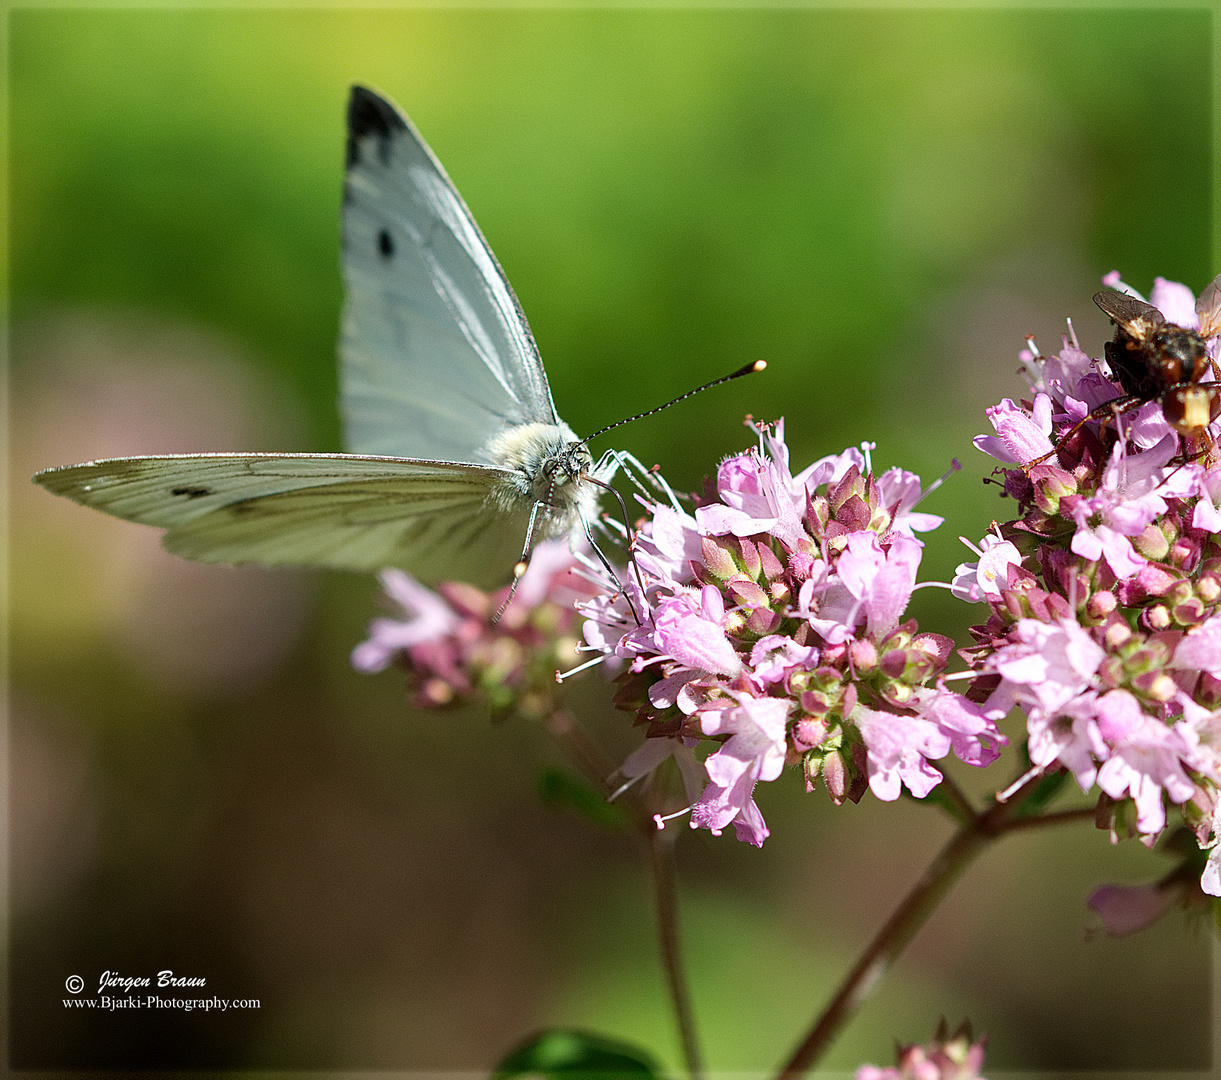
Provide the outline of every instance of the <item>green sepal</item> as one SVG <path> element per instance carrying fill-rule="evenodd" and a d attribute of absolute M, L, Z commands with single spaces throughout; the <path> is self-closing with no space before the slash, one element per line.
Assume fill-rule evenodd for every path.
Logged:
<path fill-rule="evenodd" d="M 558 767 L 548 766 L 540 772 L 538 786 L 539 796 L 544 805 L 553 810 L 559 810 L 566 805 L 570 806 L 583 816 L 599 826 L 618 828 L 627 825 L 627 815 L 617 805 L 607 801 L 605 796 L 581 779 Z"/>
<path fill-rule="evenodd" d="M 530 1037 L 507 1055 L 491 1075 L 490 1080 L 501 1080 L 524 1075 L 540 1076 L 553 1080 L 613 1080 L 617 1078 L 632 1078 L 636 1080 L 663 1080 L 660 1068 L 648 1053 L 632 1045 L 592 1033 L 571 1029 L 552 1029 Z"/>

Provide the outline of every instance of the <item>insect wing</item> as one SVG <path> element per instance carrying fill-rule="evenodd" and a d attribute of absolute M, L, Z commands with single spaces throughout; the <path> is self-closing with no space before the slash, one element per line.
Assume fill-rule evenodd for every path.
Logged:
<path fill-rule="evenodd" d="M 1197 299 L 1195 308 L 1199 321 L 1199 334 L 1207 340 L 1221 334 L 1221 275 L 1217 276 L 1203 291 Z"/>
<path fill-rule="evenodd" d="M 1127 335 L 1139 342 L 1147 341 L 1155 330 L 1165 322 L 1159 310 L 1153 306 L 1127 294 L 1112 290 L 1105 290 L 1094 295 L 1094 301 Z"/>
<path fill-rule="evenodd" d="M 500 584 L 520 552 L 529 509 L 489 511 L 486 499 L 505 476 L 504 470 L 467 464 L 321 454 L 203 454 L 110 459 L 43 471 L 33 479 L 51 491 L 121 518 L 168 529 L 163 546 L 178 555 L 205 562 L 315 565 L 362 571 L 400 565 L 425 582 L 457 577 L 487 588 Z"/>
<path fill-rule="evenodd" d="M 511 425 L 558 422 L 537 348 L 514 293 L 470 213 L 441 166 L 409 121 L 389 102 L 362 86 L 353 86 L 349 106 L 343 222 L 343 268 L 347 294 L 340 345 L 342 405 L 348 448 L 354 452 L 453 461 L 487 462 L 482 451 L 489 439 Z"/>

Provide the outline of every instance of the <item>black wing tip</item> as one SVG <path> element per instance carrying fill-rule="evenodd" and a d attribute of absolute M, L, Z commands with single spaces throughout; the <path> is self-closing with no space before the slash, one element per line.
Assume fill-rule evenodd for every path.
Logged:
<path fill-rule="evenodd" d="M 385 139 L 407 128 L 406 122 L 397 109 L 391 102 L 374 91 L 360 84 L 353 84 L 349 99 L 347 117 L 349 137 L 359 139 L 371 134 Z"/>

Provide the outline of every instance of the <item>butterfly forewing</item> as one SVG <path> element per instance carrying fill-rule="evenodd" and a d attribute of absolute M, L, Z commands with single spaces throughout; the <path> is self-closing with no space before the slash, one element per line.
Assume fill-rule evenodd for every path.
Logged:
<path fill-rule="evenodd" d="M 343 264 L 347 295 L 341 340 L 342 403 L 351 455 L 213 454 L 114 459 L 43 471 L 33 479 L 55 493 L 122 518 L 167 529 L 164 542 L 168 550 L 205 562 L 315 565 L 360 570 L 399 566 L 428 582 L 450 577 L 488 588 L 506 582 L 527 541 L 532 513 L 547 500 L 532 537 L 567 534 L 596 513 L 595 487 L 582 471 L 588 453 L 556 416 L 536 345 L 509 285 L 466 207 L 427 146 L 393 105 L 361 86 L 352 89 L 348 117 L 348 164 L 345 184 Z"/>
<path fill-rule="evenodd" d="M 340 350 L 342 400 L 348 449 L 358 453 L 485 462 L 484 448 L 490 438 L 511 425 L 557 422 L 546 378 L 532 335 L 508 282 L 462 200 L 434 156 L 410 124 L 391 104 L 363 87 L 354 86 L 349 104 L 348 159 L 344 197 L 343 267 L 347 291 Z"/>
<path fill-rule="evenodd" d="M 427 582 L 452 576 L 490 587 L 504 582 L 506 570 L 519 554 L 529 511 L 490 511 L 486 501 L 493 488 L 504 480 L 503 470 L 460 464 L 338 455 L 212 454 L 113 459 L 45 471 L 34 478 L 53 492 L 123 518 L 169 529 L 163 543 L 172 552 L 204 562 L 318 565 L 362 571 L 400 565 Z"/>

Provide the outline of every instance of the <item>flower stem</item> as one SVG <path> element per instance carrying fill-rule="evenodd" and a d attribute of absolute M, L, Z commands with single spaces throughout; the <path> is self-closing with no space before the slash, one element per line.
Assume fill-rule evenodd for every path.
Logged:
<path fill-rule="evenodd" d="M 647 852 L 652 883 L 659 945 L 671 1003 L 687 1070 L 692 1080 L 701 1080 L 703 1073 L 702 1058 L 681 951 L 679 937 L 674 845 L 678 830 L 661 830 L 655 823 L 652 810 L 636 789 L 629 789 L 617 802 L 627 810 Z M 565 711 L 557 710 L 545 718 L 544 726 L 588 782 L 609 795 L 613 788 L 609 782 L 614 766 Z"/>
<path fill-rule="evenodd" d="M 871 992 L 880 978 L 899 957 L 963 873 L 984 850 L 1008 831 L 1080 820 L 1089 815 L 1075 811 L 1023 818 L 1014 817 L 1039 778 L 1034 776 L 1005 803 L 994 802 L 986 811 L 972 815 L 936 856 L 922 876 L 866 948 L 820 1016 L 779 1073 L 777 1080 L 795 1080 L 811 1067 Z"/>
<path fill-rule="evenodd" d="M 681 955 L 678 929 L 674 847 L 676 830 L 661 830 L 654 826 L 646 841 L 649 851 L 654 889 L 655 906 L 660 948 L 673 1010 L 680 1037 L 684 1059 L 691 1080 L 701 1080 L 703 1073 L 702 1056 Z"/>

